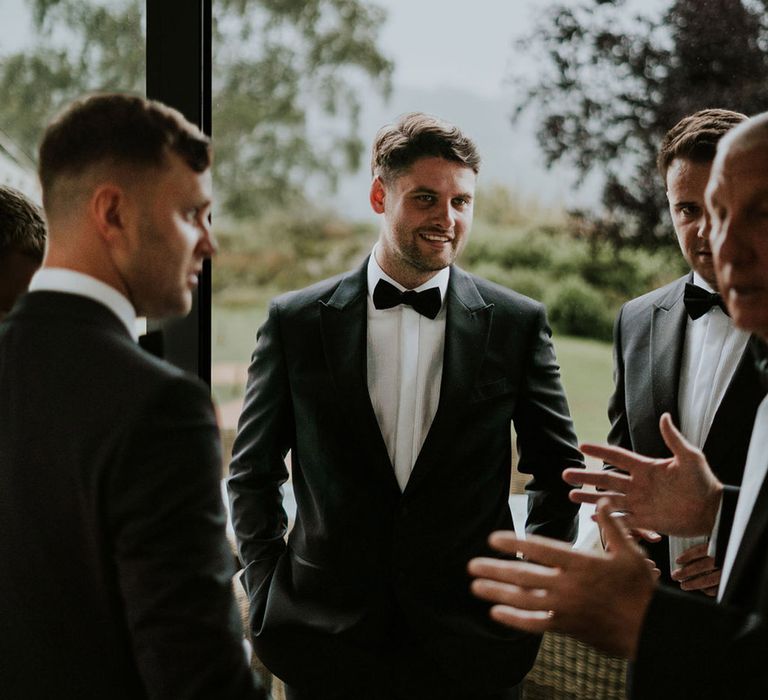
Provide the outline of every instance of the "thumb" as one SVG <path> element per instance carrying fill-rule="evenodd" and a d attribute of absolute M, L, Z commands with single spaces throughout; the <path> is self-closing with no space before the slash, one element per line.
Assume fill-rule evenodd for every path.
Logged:
<path fill-rule="evenodd" d="M 697 451 L 694 447 L 682 434 L 675 426 L 670 415 L 667 411 L 661 416 L 660 423 L 660 431 L 665 443 L 675 457 L 679 459 L 690 455 Z"/>
<path fill-rule="evenodd" d="M 598 502 L 596 512 L 596 518 L 604 540 L 606 550 L 615 553 L 619 553 L 630 548 L 632 544 L 631 534 L 624 521 L 624 517 L 614 517 L 611 508 L 609 499 L 603 498 Z"/>

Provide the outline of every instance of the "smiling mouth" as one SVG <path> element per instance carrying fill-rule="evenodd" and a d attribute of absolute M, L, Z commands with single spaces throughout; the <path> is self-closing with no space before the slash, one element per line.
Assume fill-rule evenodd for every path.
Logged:
<path fill-rule="evenodd" d="M 446 234 L 437 233 L 433 232 L 421 232 L 419 235 L 424 239 L 431 242 L 438 243 L 449 243 L 452 241 L 452 237 Z"/>

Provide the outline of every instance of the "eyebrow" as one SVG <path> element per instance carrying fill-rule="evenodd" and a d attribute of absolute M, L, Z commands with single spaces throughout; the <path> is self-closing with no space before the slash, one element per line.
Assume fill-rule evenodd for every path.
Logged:
<path fill-rule="evenodd" d="M 431 188 L 424 186 L 416 186 L 410 189 L 410 194 L 427 194 L 437 196 L 441 195 L 439 192 Z M 461 192 L 451 195 L 451 199 L 459 197 L 467 199 L 472 199 L 473 195 L 468 192 Z"/>

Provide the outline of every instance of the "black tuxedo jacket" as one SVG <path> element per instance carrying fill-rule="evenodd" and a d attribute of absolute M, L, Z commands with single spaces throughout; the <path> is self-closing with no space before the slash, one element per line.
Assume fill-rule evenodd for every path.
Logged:
<path fill-rule="evenodd" d="M 347 656 L 352 648 L 371 649 L 393 630 L 405 645 L 410 635 L 447 677 L 489 690 L 514 685 L 527 673 L 537 652 L 538 638 L 503 629 L 489 619 L 487 606 L 470 595 L 466 565 L 471 557 L 489 553 L 486 539 L 493 530 L 514 527 L 508 504 L 511 455 L 510 423 L 514 422 L 520 452 L 519 470 L 531 474 L 528 530 L 566 540 L 575 537 L 577 507 L 570 503 L 560 475 L 563 467 L 582 466 L 542 305 L 452 267 L 448 288 L 444 365 L 438 410 L 405 490 L 401 493 L 369 398 L 366 361 L 367 285 L 365 265 L 351 273 L 275 299 L 259 335 L 250 370 L 246 398 L 234 447 L 229 484 L 233 516 L 251 604 L 252 630 L 258 654 L 274 673 L 296 687 L 320 689 L 337 686 L 357 664 Z M 286 519 L 279 487 L 288 477 L 283 458 L 290 449 L 297 518 L 286 545 Z"/>
<path fill-rule="evenodd" d="M 662 585 L 655 593 L 644 622 L 633 678 L 631 696 L 638 700 L 649 698 L 661 700 L 721 700 L 726 697 L 744 700 L 761 700 L 768 696 L 768 552 L 768 478 L 759 491 L 720 604 L 699 596 L 690 596 Z M 726 487 L 717 544 L 719 554 L 727 547 L 738 491 L 738 487 Z"/>
<path fill-rule="evenodd" d="M 205 386 L 138 348 L 121 323 L 105 306 L 79 295 L 37 291 L 23 296 L 0 327 L 0 686 L 2 698 L 25 700 L 62 698 L 126 700 L 144 698 L 259 698 L 246 663 L 231 593 L 231 558 L 225 538 L 223 506 L 219 490 L 220 456 L 217 427 Z"/>
<path fill-rule="evenodd" d="M 659 430 L 659 418 L 667 411 L 679 426 L 678 390 L 687 319 L 683 298 L 685 283 L 691 281 L 690 274 L 663 287 L 630 301 L 621 308 L 614 329 L 614 370 L 615 392 L 610 401 L 608 411 L 612 426 L 607 441 L 647 456 L 666 457 L 670 455 Z M 756 410 L 765 393 L 758 376 L 753 357 L 748 345 L 717 411 L 703 449 L 709 463 L 720 480 L 728 484 L 740 485 Z M 665 536 L 659 544 L 643 543 L 661 571 L 663 581 L 671 584 L 668 540 Z"/>

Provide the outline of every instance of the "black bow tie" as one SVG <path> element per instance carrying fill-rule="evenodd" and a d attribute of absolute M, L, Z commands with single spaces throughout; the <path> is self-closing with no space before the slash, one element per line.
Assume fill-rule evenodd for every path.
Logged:
<path fill-rule="evenodd" d="M 389 309 L 401 304 L 409 305 L 418 313 L 430 319 L 435 319 L 442 305 L 441 295 L 438 287 L 433 287 L 421 292 L 410 290 L 402 292 L 385 280 L 381 279 L 376 284 L 373 295 L 373 301 L 376 309 Z"/>
<path fill-rule="evenodd" d="M 688 283 L 685 285 L 684 298 L 684 303 L 688 314 L 693 321 L 702 316 L 715 306 L 719 306 L 726 315 L 730 315 L 721 297 L 718 293 L 711 293 L 702 288 L 692 284 Z"/>

